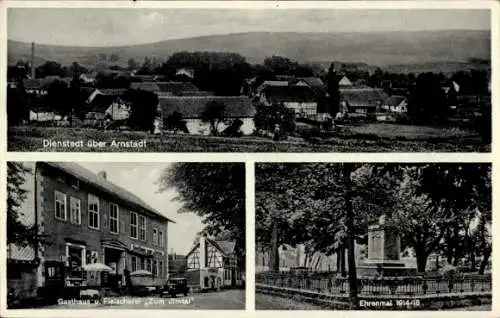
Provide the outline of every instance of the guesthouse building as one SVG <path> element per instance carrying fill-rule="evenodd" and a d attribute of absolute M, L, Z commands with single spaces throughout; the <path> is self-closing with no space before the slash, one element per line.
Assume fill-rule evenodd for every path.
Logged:
<path fill-rule="evenodd" d="M 153 285 L 161 286 L 168 280 L 168 224 L 173 221 L 134 194 L 107 179 L 107 174 L 103 171 L 96 174 L 76 164 L 67 162 L 38 162 L 33 165 L 31 183 L 27 185 L 29 206 L 25 209 L 24 216 L 30 218 L 43 239 L 31 246 L 22 247 L 11 244 L 8 250 L 7 268 L 8 276 L 7 285 L 26 297 L 34 297 L 39 289 L 59 288 L 84 285 L 86 277 L 82 275 L 82 268 L 86 265 L 94 263 L 104 264 L 113 270 L 106 275 L 106 280 L 101 282 L 102 286 L 117 288 L 127 285 L 126 272 L 132 273 L 139 270 L 144 270 L 151 273 Z M 31 262 L 32 266 L 17 267 L 18 262 L 26 264 Z"/>

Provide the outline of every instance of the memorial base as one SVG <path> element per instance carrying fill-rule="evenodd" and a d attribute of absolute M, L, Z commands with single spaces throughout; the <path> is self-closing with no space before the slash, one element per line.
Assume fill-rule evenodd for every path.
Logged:
<path fill-rule="evenodd" d="M 357 272 L 360 277 L 366 276 L 371 277 L 387 277 L 408 276 L 417 275 L 417 269 L 405 267 L 405 265 L 403 262 L 395 261 L 366 261 L 363 265 L 357 266 Z"/>

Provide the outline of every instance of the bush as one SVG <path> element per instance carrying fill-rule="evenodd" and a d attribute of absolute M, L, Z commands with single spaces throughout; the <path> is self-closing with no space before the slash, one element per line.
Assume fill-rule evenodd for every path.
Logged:
<path fill-rule="evenodd" d="M 446 265 L 442 267 L 439 271 L 439 274 L 444 278 L 450 279 L 456 276 L 458 272 L 457 269 L 457 268 L 450 264 L 446 264 Z"/>

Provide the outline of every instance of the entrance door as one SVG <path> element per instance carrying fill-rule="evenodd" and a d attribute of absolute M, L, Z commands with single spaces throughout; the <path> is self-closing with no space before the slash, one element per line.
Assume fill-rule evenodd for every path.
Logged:
<path fill-rule="evenodd" d="M 53 261 L 54 262 L 46 261 L 45 264 L 45 272 L 44 270 L 45 284 L 44 293 L 43 297 L 49 298 L 56 299 L 61 297 L 65 286 L 65 265 L 63 262 L 59 262 Z"/>
<path fill-rule="evenodd" d="M 123 251 L 117 249 L 104 247 L 104 256 L 105 264 L 112 268 L 113 272 L 109 273 L 107 279 L 107 287 L 118 288 L 120 287 L 122 280 L 123 270 L 124 270 L 121 266 L 123 262 L 121 260 Z"/>
<path fill-rule="evenodd" d="M 236 286 L 236 269 L 232 268 L 234 269 L 231 269 L 231 285 L 232 287 Z"/>

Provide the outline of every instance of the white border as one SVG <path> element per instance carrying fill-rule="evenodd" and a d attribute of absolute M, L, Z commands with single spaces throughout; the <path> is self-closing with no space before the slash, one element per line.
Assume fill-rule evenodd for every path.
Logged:
<path fill-rule="evenodd" d="M 246 310 L 221 311 L 217 310 L 78 310 L 71 311 L 38 309 L 34 310 L 5 310 L 6 275 L 0 275 L 0 316 L 17 317 L 90 317 L 104 314 L 110 317 L 137 317 L 141 316 L 160 317 L 167 315 L 174 317 L 210 316 L 223 317 L 248 317 L 253 316 L 266 317 L 300 317 L 307 315 L 322 317 L 365 317 L 368 311 L 254 311 L 254 278 L 255 244 L 254 196 L 254 163 L 270 161 L 304 162 L 321 161 L 341 162 L 345 161 L 362 162 L 493 162 L 493 202 L 494 212 L 497 203 L 499 175 L 496 170 L 496 141 L 492 145 L 492 153 L 331 153 L 327 154 L 317 153 L 230 153 L 187 153 L 18 153 L 6 153 L 6 131 L 5 90 L 0 88 L 0 100 L 3 108 L 0 114 L 0 136 L 2 143 L 0 150 L 0 197 L 6 196 L 6 160 L 31 161 L 43 160 L 52 161 L 152 162 L 195 161 L 219 161 L 223 162 L 238 161 L 246 161 L 247 201 L 247 237 Z M 214 8 L 225 9 L 353 9 L 365 10 L 376 9 L 491 9 L 492 25 L 492 88 L 500 88 L 499 68 L 500 46 L 500 25 L 499 14 L 500 3 L 494 0 L 488 1 L 479 0 L 461 1 L 320 1 L 198 1 L 148 1 L 16 1 L 0 0 L 0 85 L 5 88 L 7 55 L 6 8 L 68 7 L 73 8 L 169 8 L 204 9 Z M 493 261 L 493 312 L 440 311 L 424 312 L 420 311 L 402 312 L 369 311 L 371 316 L 382 317 L 392 316 L 397 317 L 496 317 L 495 312 L 500 311 L 497 284 L 499 277 L 498 254 L 494 249 L 492 257 Z M 498 89 L 492 89 L 493 118 L 493 136 L 499 136 L 500 128 L 495 126 L 500 98 Z M 495 214 L 493 218 L 494 247 L 497 243 L 496 233 L 500 233 L 500 224 Z M 0 248 L 0 273 L 5 264 L 5 248 Z M 0 213 L 0 233 L 5 233 L 5 213 Z M 6 201 L 0 200 L 0 211 L 6 211 Z M 0 246 L 5 246 L 5 235 L 0 235 Z"/>

